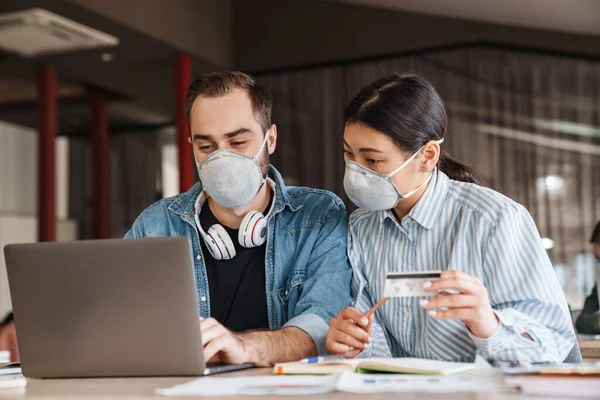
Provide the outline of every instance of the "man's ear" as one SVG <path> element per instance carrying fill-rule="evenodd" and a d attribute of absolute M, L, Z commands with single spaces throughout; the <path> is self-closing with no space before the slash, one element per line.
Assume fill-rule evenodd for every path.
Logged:
<path fill-rule="evenodd" d="M 276 148 L 277 136 L 277 128 L 275 124 L 272 124 L 269 130 L 269 138 L 267 141 L 269 155 L 273 154 Z"/>

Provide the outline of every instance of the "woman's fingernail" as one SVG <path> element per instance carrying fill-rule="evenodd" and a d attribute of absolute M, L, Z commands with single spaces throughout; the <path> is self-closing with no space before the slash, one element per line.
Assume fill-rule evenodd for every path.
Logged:
<path fill-rule="evenodd" d="M 354 349 L 354 347 L 350 346 L 349 347 L 349 351 L 355 350 Z"/>
<path fill-rule="evenodd" d="M 422 286 L 424 287 L 422 288 L 428 288 L 432 286 L 432 284 L 429 280 L 428 282 L 424 282 Z"/>
<path fill-rule="evenodd" d="M 363 349 L 365 350 L 369 348 L 369 344 L 367 342 L 365 345 L 364 343 Z"/>
<path fill-rule="evenodd" d="M 429 313 L 430 316 L 435 316 L 437 313 L 438 312 L 434 310 L 430 310 Z"/>
<path fill-rule="evenodd" d="M 368 337 L 368 343 L 371 343 L 372 341 L 372 337 Z"/>
<path fill-rule="evenodd" d="M 360 325 L 367 326 L 369 322 L 367 318 L 361 318 L 360 323 L 362 324 Z"/>
<path fill-rule="evenodd" d="M 420 302 L 419 301 L 421 307 L 423 307 L 429 304 L 429 301 L 425 299 L 421 299 Z"/>

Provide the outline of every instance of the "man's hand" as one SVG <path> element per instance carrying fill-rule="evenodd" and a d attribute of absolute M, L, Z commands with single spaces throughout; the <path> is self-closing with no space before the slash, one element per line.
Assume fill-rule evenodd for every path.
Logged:
<path fill-rule="evenodd" d="M 227 329 L 213 318 L 204 319 L 200 318 L 201 329 L 201 333 L 204 349 L 204 357 L 206 362 L 212 362 L 230 364 L 242 364 L 250 361 L 247 352 L 246 346 L 241 336 L 232 332 Z"/>
<path fill-rule="evenodd" d="M 304 331 L 296 327 L 285 327 L 274 330 L 251 331 L 242 333 L 235 333 L 230 331 L 213 318 L 204 319 L 200 317 L 201 331 L 204 349 L 204 355 L 206 362 L 214 362 L 232 364 L 252 363 L 256 366 L 265 367 L 271 366 L 278 362 L 285 362 L 296 361 L 311 356 L 317 355 L 317 349 L 311 337 Z"/>
<path fill-rule="evenodd" d="M 20 358 L 18 348 L 14 321 L 12 321 L 0 326 L 0 350 L 4 351 L 6 350 L 10 351 L 11 355 L 11 362 L 19 362 Z"/>

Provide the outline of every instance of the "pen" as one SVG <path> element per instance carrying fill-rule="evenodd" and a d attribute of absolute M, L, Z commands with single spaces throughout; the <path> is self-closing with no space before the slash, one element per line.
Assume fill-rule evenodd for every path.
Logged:
<path fill-rule="evenodd" d="M 322 362 L 334 361 L 338 361 L 343 359 L 343 357 L 341 356 L 314 356 L 312 357 L 308 357 L 297 362 L 301 363 L 314 364 Z"/>
<path fill-rule="evenodd" d="M 368 318 L 378 310 L 383 304 L 389 300 L 389 297 L 383 297 L 379 302 L 364 314 L 366 318 L 367 317 Z"/>

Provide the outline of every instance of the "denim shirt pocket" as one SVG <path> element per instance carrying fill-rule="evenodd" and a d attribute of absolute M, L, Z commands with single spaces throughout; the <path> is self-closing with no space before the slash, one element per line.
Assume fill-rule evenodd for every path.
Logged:
<path fill-rule="evenodd" d="M 284 320 L 289 320 L 294 312 L 295 308 L 300 296 L 301 288 L 303 282 L 305 278 L 304 272 L 294 274 L 289 278 L 287 284 L 283 287 L 276 290 L 277 297 L 281 304 L 284 317 Z"/>

